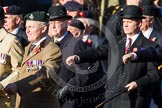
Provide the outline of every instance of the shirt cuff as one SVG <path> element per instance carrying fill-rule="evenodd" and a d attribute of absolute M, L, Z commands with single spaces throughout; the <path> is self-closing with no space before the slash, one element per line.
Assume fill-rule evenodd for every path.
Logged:
<path fill-rule="evenodd" d="M 132 52 L 132 53 L 134 57 L 133 56 L 132 60 L 137 60 L 138 57 L 136 53 Z"/>
<path fill-rule="evenodd" d="M 74 58 L 75 63 L 79 63 L 80 61 L 80 57 L 76 55 Z"/>

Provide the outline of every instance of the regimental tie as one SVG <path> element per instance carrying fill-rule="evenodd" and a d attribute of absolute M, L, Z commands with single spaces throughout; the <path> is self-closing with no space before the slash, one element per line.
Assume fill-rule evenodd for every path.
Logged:
<path fill-rule="evenodd" d="M 32 52 L 36 45 L 32 44 L 29 49 L 29 54 Z"/>
<path fill-rule="evenodd" d="M 131 48 L 132 39 L 130 38 L 127 39 L 128 43 L 127 46 L 125 48 L 125 54 L 132 52 L 131 51 L 130 46 Z"/>

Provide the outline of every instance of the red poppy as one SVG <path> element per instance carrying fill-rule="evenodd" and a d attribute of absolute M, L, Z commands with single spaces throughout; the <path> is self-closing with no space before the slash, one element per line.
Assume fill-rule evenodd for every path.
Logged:
<path fill-rule="evenodd" d="M 86 43 L 88 44 L 86 45 L 92 45 L 92 43 L 93 43 L 91 39 L 88 39 Z"/>
<path fill-rule="evenodd" d="M 39 52 L 39 48 L 34 48 L 34 53 L 38 53 Z"/>
<path fill-rule="evenodd" d="M 84 12 L 80 11 L 82 12 L 79 12 L 79 14 L 82 18 L 83 17 L 85 16 Z"/>

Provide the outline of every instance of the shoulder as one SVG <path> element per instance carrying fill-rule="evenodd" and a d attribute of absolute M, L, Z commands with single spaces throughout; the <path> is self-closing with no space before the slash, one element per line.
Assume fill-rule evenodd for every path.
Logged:
<path fill-rule="evenodd" d="M 58 45 L 54 44 L 52 40 L 50 39 L 52 38 L 47 38 L 45 41 L 44 48 L 45 46 L 45 50 L 46 49 L 49 51 L 56 52 L 60 52 L 61 51 Z"/>
<path fill-rule="evenodd" d="M 106 38 L 96 35 L 89 35 L 88 38 L 89 39 L 92 41 L 92 45 L 95 47 L 97 47 L 104 44 L 105 43 L 109 42 L 108 41 Z"/>
<path fill-rule="evenodd" d="M 8 42 L 15 43 L 20 43 L 19 39 L 16 37 L 16 35 L 9 33 L 7 33 L 6 38 L 8 41 Z"/>
<path fill-rule="evenodd" d="M 145 45 L 147 45 L 149 47 L 156 47 L 158 44 L 144 37 L 143 40 L 145 41 L 143 41 Z"/>

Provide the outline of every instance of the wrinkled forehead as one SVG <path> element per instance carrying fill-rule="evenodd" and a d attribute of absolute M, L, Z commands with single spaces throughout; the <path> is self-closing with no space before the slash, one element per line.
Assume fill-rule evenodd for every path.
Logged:
<path fill-rule="evenodd" d="M 126 0 L 126 4 L 129 5 L 134 5 L 139 6 L 139 4 L 143 1 L 141 0 Z"/>

